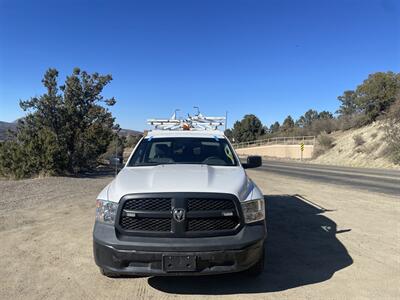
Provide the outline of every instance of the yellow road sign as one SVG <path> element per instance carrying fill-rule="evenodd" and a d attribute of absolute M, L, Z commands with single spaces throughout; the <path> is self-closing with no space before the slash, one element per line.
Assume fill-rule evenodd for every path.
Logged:
<path fill-rule="evenodd" d="M 304 145 L 303 141 L 300 145 L 301 150 L 303 153 L 304 149 Z"/>

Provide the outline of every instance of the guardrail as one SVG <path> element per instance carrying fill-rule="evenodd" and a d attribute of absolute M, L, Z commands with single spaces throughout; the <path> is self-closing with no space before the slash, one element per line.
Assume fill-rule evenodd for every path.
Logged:
<path fill-rule="evenodd" d="M 295 136 L 291 137 L 276 137 L 265 139 L 250 141 L 249 142 L 235 143 L 232 144 L 235 149 L 254 147 L 269 145 L 294 145 L 303 143 L 305 145 L 314 145 L 316 137 L 314 136 Z"/>

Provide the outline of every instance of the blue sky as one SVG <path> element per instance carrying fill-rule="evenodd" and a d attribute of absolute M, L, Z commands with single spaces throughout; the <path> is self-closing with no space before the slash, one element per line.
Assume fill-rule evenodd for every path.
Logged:
<path fill-rule="evenodd" d="M 276 120 L 281 121 L 289 114 L 296 118 L 310 108 L 334 111 L 338 108 L 337 96 L 347 89 L 352 89 L 374 71 L 400 71 L 400 7 L 395 0 L 374 1 L 370 0 L 258 1 L 213 0 L 151 1 L 44 1 L 0 0 L 0 120 L 12 121 L 24 114 L 18 106 L 19 99 L 25 99 L 45 92 L 40 82 L 47 67 L 56 67 L 60 72 L 60 84 L 76 65 L 89 72 L 111 73 L 114 79 L 104 91 L 104 95 L 116 97 L 118 102 L 112 111 L 121 127 L 141 130 L 146 127 L 145 120 L 152 117 L 168 117 L 176 107 L 185 112 L 194 112 L 193 106 L 199 106 L 204 114 L 223 115 L 229 110 L 229 125 L 247 113 L 255 113 L 266 125 Z"/>

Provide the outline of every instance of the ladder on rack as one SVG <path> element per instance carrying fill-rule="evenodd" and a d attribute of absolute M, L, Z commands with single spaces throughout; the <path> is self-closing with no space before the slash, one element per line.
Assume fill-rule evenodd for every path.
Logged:
<path fill-rule="evenodd" d="M 177 119 L 175 112 L 170 119 L 148 119 L 147 122 L 150 125 L 154 126 L 154 129 L 161 130 L 217 130 L 219 126 L 225 126 L 225 117 L 213 117 L 205 116 L 199 112 L 195 115 L 191 117 L 188 113 L 188 117 L 183 119 Z"/>

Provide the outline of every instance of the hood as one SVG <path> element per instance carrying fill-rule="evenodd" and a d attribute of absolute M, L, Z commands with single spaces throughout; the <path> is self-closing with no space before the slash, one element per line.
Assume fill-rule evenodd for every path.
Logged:
<path fill-rule="evenodd" d="M 240 200 L 244 200 L 252 190 L 252 183 L 248 178 L 243 168 L 239 167 L 211 166 L 205 165 L 159 165 L 155 166 L 135 167 L 124 167 L 121 171 L 109 186 L 108 193 L 108 199 L 117 202 L 126 194 L 143 193 L 182 192 L 199 192 L 222 193 L 227 193 L 236 195 Z"/>

